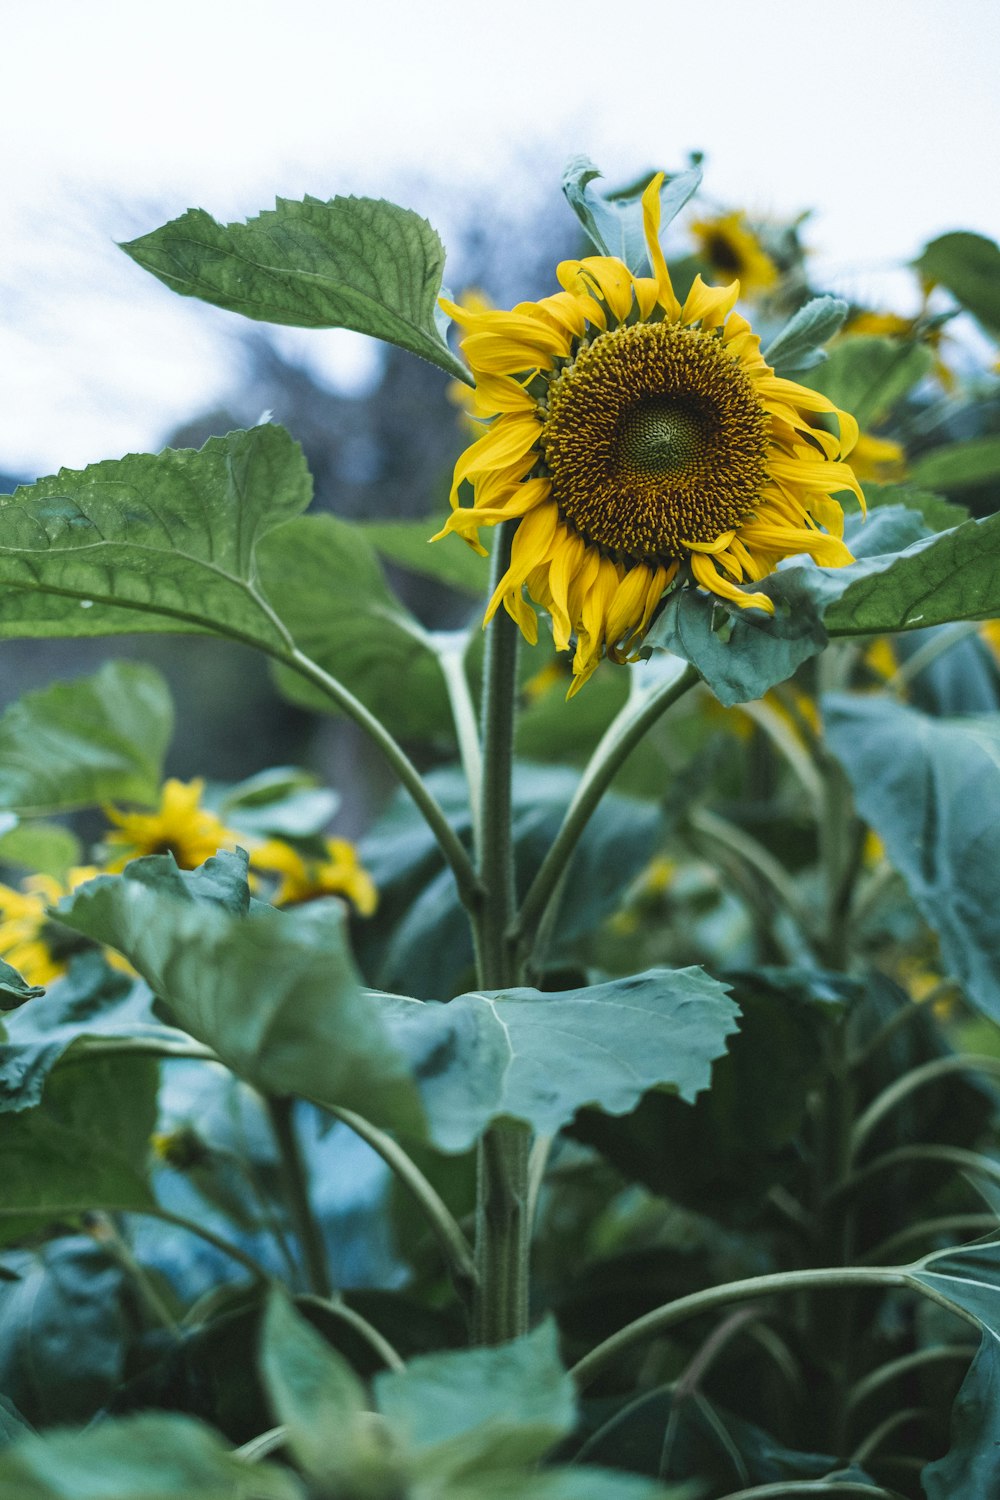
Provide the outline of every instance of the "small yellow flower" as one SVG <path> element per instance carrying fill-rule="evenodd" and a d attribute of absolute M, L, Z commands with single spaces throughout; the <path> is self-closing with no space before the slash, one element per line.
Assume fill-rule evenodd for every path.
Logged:
<path fill-rule="evenodd" d="M 123 812 L 111 806 L 104 808 L 105 815 L 117 828 L 104 839 L 113 855 L 105 867 L 110 872 L 120 872 L 132 860 L 141 856 L 171 853 L 180 869 L 194 869 L 222 849 L 233 849 L 239 841 L 239 836 L 227 828 L 216 815 L 200 805 L 205 782 L 199 778 L 187 783 L 172 778 L 163 785 L 159 809 L 154 812 Z"/>
<path fill-rule="evenodd" d="M 361 915 L 370 916 L 377 906 L 377 893 L 372 879 L 360 864 L 355 847 L 348 840 L 331 838 L 324 841 L 325 858 L 308 858 L 280 839 L 269 840 L 252 852 L 251 861 L 254 868 L 282 877 L 272 899 L 275 906 L 287 907 L 330 895 L 340 896 L 352 903 Z"/>
<path fill-rule="evenodd" d="M 742 294 L 747 299 L 769 290 L 777 283 L 779 273 L 774 261 L 766 252 L 740 210 L 711 218 L 692 222 L 690 228 L 697 244 L 700 257 L 718 275 L 739 280 Z"/>
<path fill-rule="evenodd" d="M 899 665 L 892 641 L 887 637 L 879 637 L 870 644 L 864 654 L 865 665 L 877 676 L 885 681 L 890 680 L 897 672 Z"/>
<path fill-rule="evenodd" d="M 52 919 L 48 909 L 79 886 L 100 873 L 95 867 L 80 867 L 69 870 L 65 885 L 49 875 L 39 874 L 27 878 L 19 889 L 0 884 L 0 957 L 18 971 L 29 985 L 45 987 L 65 973 L 71 955 L 89 946 L 87 941 Z"/>
<path fill-rule="evenodd" d="M 902 479 L 905 469 L 905 451 L 897 441 L 880 437 L 861 431 L 851 455 L 851 463 L 857 479 L 879 482 L 887 482 Z"/>

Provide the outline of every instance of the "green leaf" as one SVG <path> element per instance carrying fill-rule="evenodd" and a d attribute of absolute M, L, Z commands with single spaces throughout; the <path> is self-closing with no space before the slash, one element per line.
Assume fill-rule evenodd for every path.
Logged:
<path fill-rule="evenodd" d="M 390 591 L 371 544 L 359 528 L 328 515 L 304 517 L 276 530 L 259 549 L 260 582 L 300 649 L 358 696 L 396 734 L 417 736 L 437 734 L 450 723 L 445 686 L 427 634 Z M 292 671 L 279 667 L 277 676 L 282 690 L 296 703 L 331 713 L 331 700 Z"/>
<path fill-rule="evenodd" d="M 271 1464 L 246 1462 L 229 1451 L 219 1436 L 197 1421 L 169 1413 L 147 1413 L 105 1422 L 81 1432 L 55 1430 L 43 1436 L 29 1435 L 0 1453 L 0 1489 L 20 1500 L 304 1500 L 304 1492 L 294 1475 Z"/>
<path fill-rule="evenodd" d="M 741 1014 L 739 1031 L 712 1070 L 712 1087 L 688 1105 L 657 1090 L 646 1095 L 633 1112 L 621 1120 L 589 1110 L 575 1121 L 572 1134 L 592 1145 L 631 1181 L 639 1181 L 657 1193 L 729 1224 L 757 1213 L 770 1188 L 786 1179 L 800 1152 L 795 1139 L 805 1116 L 809 1099 L 827 1076 L 830 1033 L 841 1019 L 843 977 L 819 971 L 765 968 L 728 974 Z"/>
<path fill-rule="evenodd" d="M 554 1134 L 587 1104 L 617 1115 L 630 1111 L 650 1088 L 668 1088 L 689 1102 L 710 1083 L 712 1061 L 723 1053 L 727 1037 L 735 1031 L 738 1011 L 723 985 L 696 968 L 656 971 L 585 988 L 543 993 L 527 988 L 465 994 L 447 1003 L 423 1002 L 371 992 L 370 1001 L 401 1050 L 412 1058 L 435 1142 L 448 1152 L 467 1149 L 492 1120 L 504 1117 L 525 1121 L 541 1134 Z"/>
<path fill-rule="evenodd" d="M 269 1298 L 261 1334 L 261 1369 L 277 1421 L 287 1428 L 290 1447 L 307 1474 L 336 1488 L 353 1488 L 352 1483 L 376 1456 L 362 1417 L 366 1409 L 365 1390 L 343 1358 L 296 1312 L 284 1294 L 275 1290 Z"/>
<path fill-rule="evenodd" d="M 813 368 L 826 360 L 828 356 L 823 346 L 839 331 L 847 316 L 848 304 L 840 298 L 829 296 L 814 297 L 797 311 L 764 352 L 764 357 L 781 377 Z"/>
<path fill-rule="evenodd" d="M 783 607 L 771 618 L 760 610 L 732 611 L 698 589 L 673 589 L 645 640 L 646 648 L 664 649 L 693 663 L 722 705 L 730 706 L 762 697 L 771 687 L 791 676 L 800 664 L 824 649 L 828 638 L 802 569 L 789 569 L 764 591 L 782 600 Z"/>
<path fill-rule="evenodd" d="M 640 185 L 622 192 L 612 193 L 599 192 L 592 184 L 604 175 L 586 156 L 576 156 L 568 163 L 563 176 L 563 192 L 599 255 L 619 257 L 634 273 L 648 274 L 647 250 L 643 226 L 641 197 L 654 173 L 644 177 Z M 666 178 L 660 192 L 661 212 L 660 233 L 666 228 L 697 190 L 703 175 L 698 166 Z"/>
<path fill-rule="evenodd" d="M 869 525 L 874 518 L 874 512 L 888 506 L 902 506 L 920 513 L 929 531 L 940 532 L 957 526 L 970 519 L 969 512 L 964 506 L 957 504 L 930 490 L 921 489 L 916 483 L 879 484 L 869 481 L 863 487 L 869 510 Z"/>
<path fill-rule="evenodd" d="M 90 677 L 59 683 L 28 693 L 0 716 L 0 807 L 14 809 L 23 815 L 59 812 L 115 800 L 155 803 L 162 775 L 163 760 L 173 731 L 173 711 L 168 687 L 157 670 L 137 663 L 110 662 Z"/>
<path fill-rule="evenodd" d="M 444 518 L 439 514 L 422 521 L 366 521 L 357 523 L 357 529 L 382 556 L 407 570 L 433 579 L 475 597 L 485 599 L 489 580 L 489 563 L 466 544 L 453 537 L 442 538 L 442 542 L 431 544 L 429 539 L 440 531 Z"/>
<path fill-rule="evenodd" d="M 13 1403 L 5 1396 L 0 1393 L 0 1449 L 6 1447 L 16 1438 L 31 1431 L 29 1424 L 21 1417 Z"/>
<path fill-rule="evenodd" d="M 995 853 L 1000 834 L 1000 718 L 937 719 L 885 698 L 830 695 L 822 700 L 826 741 L 848 774 L 860 814 L 883 840 L 889 859 L 904 878 L 925 920 L 939 936 L 944 964 L 960 981 L 972 1001 L 994 1019 L 1000 1019 L 1000 894 Z"/>
<path fill-rule="evenodd" d="M 910 477 L 915 484 L 943 490 L 949 493 L 1000 480 L 1000 436 L 985 436 L 949 444 L 935 449 L 917 458 L 910 466 Z"/>
<path fill-rule="evenodd" d="M 534 1463 L 574 1428 L 576 1417 L 575 1387 L 560 1361 L 555 1324 L 548 1318 L 531 1333 L 497 1347 L 434 1354 L 412 1360 L 404 1371 L 379 1374 L 374 1381 L 377 1406 L 407 1448 L 433 1460 L 435 1473 L 456 1467 L 505 1469 Z"/>
<path fill-rule="evenodd" d="M 987 1496 L 996 1493 L 1000 1485 L 1000 1348 L 996 1336 L 984 1332 L 980 1347 L 955 1400 L 952 1413 L 952 1445 L 944 1457 L 924 1467 L 920 1476 L 927 1500 L 955 1500 L 959 1497 Z"/>
<path fill-rule="evenodd" d="M 916 263 L 916 267 L 924 277 L 943 285 L 991 332 L 1000 334 L 1000 249 L 994 241 L 977 233 L 958 231 L 941 236 L 928 244 Z"/>
<path fill-rule="evenodd" d="M 418 214 L 382 200 L 337 197 L 327 202 L 309 196 L 302 202 L 278 199 L 275 207 L 244 223 L 220 224 L 203 210 L 195 210 L 120 248 L 173 290 L 259 321 L 309 328 L 347 328 L 396 344 L 466 381 L 469 372 L 443 341 L 435 316 L 445 252 L 436 231 Z"/>
<path fill-rule="evenodd" d="M 0 1173 L 5 1187 L 0 1210 L 0 1237 L 9 1239 L 22 1233 L 26 1224 L 42 1224 L 59 1217 L 100 1207 L 144 1210 L 154 1202 L 146 1177 L 148 1141 L 155 1127 L 158 1072 L 155 1060 L 131 1058 L 96 1058 L 86 1067 L 69 1069 L 50 1078 L 43 1106 L 5 1118 L 0 1133 Z"/>
<path fill-rule="evenodd" d="M 71 830 L 59 824 L 35 821 L 16 824 L 0 837 L 0 863 L 13 865 L 30 872 L 48 874 L 60 881 L 64 880 L 70 868 L 81 863 L 82 847 L 79 840 Z"/>
<path fill-rule="evenodd" d="M 24 1001 L 41 996 L 44 992 L 42 988 L 29 985 L 16 970 L 0 958 L 0 1010 L 10 1009 L 11 1005 L 20 1006 Z"/>
<path fill-rule="evenodd" d="M 255 547 L 264 533 L 305 509 L 311 497 L 311 479 L 299 446 L 278 426 L 264 426 L 209 440 L 201 450 L 166 450 L 158 455 L 133 455 L 44 479 L 0 499 L 0 638 L 103 635 L 139 631 L 208 630 L 270 650 L 288 648 L 287 634 L 255 589 Z"/>
<path fill-rule="evenodd" d="M 228 789 L 219 806 L 219 812 L 227 826 L 265 838 L 310 838 L 322 833 L 339 807 L 340 799 L 337 793 L 317 785 L 317 778 L 310 773 L 293 767 L 278 767 L 261 772 Z"/>
<path fill-rule="evenodd" d="M 146 986 L 109 967 L 99 952 L 84 952 L 73 957 L 67 974 L 45 992 L 33 992 L 39 997 L 7 1018 L 7 1039 L 0 1044 L 0 1114 L 33 1108 L 41 1100 L 48 1076 L 68 1051 L 86 1038 L 184 1043 L 185 1034 L 164 1025 L 152 1015 L 150 994 Z"/>
<path fill-rule="evenodd" d="M 759 697 L 771 686 L 788 678 L 800 663 L 822 650 L 829 637 L 883 634 L 965 620 L 989 619 L 1000 615 L 1000 514 L 917 540 L 900 552 L 864 557 L 844 568 L 820 568 L 809 562 L 794 563 L 753 586 L 776 600 L 775 617 L 725 604 L 695 590 L 674 590 L 646 639 L 647 647 L 667 649 L 693 663 L 725 706 Z"/>
<path fill-rule="evenodd" d="M 12 1397 L 25 1419 L 38 1428 L 60 1423 L 85 1423 L 112 1398 L 124 1375 L 127 1336 L 125 1308 L 130 1292 L 121 1268 L 113 1260 L 106 1246 L 90 1235 L 61 1234 L 33 1252 L 8 1252 L 9 1261 L 22 1271 L 18 1282 L 0 1289 L 0 1387 Z"/>
<path fill-rule="evenodd" d="M 994 1236 L 971 1244 L 929 1254 L 907 1269 L 908 1278 L 919 1286 L 925 1286 L 975 1319 L 994 1341 L 1000 1343 L 1000 1239 Z"/>
<path fill-rule="evenodd" d="M 863 430 L 879 423 L 893 408 L 932 368 L 933 356 L 930 349 L 919 343 L 908 343 L 877 336 L 856 335 L 839 342 L 829 353 L 828 359 L 810 373 L 807 384 L 825 393 L 835 405 L 853 414 Z"/>
<path fill-rule="evenodd" d="M 154 856 L 131 863 L 121 877 L 103 876 L 82 887 L 58 907 L 59 920 L 70 928 L 122 952 L 190 1034 L 212 1048 L 237 1075 L 267 1094 L 300 1096 L 352 1108 L 380 1125 L 420 1128 L 421 1113 L 414 1086 L 403 1061 L 361 991 L 346 939 L 344 909 L 336 900 L 317 901 L 283 912 L 248 899 L 245 856 L 220 854 L 192 874 L 178 871 L 171 856 Z"/>

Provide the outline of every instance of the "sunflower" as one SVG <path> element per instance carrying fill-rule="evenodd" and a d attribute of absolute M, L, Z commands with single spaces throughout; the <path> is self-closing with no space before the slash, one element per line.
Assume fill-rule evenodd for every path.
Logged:
<path fill-rule="evenodd" d="M 104 807 L 105 816 L 117 827 L 104 838 L 110 853 L 119 848 L 121 852 L 109 860 L 105 868 L 110 872 L 120 872 L 133 859 L 146 855 L 171 853 L 180 869 L 194 869 L 223 848 L 233 849 L 239 837 L 226 827 L 215 814 L 200 805 L 205 782 L 198 778 L 188 783 L 171 778 L 163 785 L 159 809 L 154 812 L 123 812 L 113 807 Z"/>
<path fill-rule="evenodd" d="M 748 224 L 743 212 L 733 212 L 709 219 L 692 221 L 690 230 L 698 245 L 700 257 L 719 275 L 739 279 L 743 296 L 750 297 L 771 289 L 778 281 L 778 269 Z"/>
<path fill-rule="evenodd" d="M 0 957 L 17 970 L 29 985 L 45 987 L 64 973 L 73 954 L 93 945 L 88 940 L 60 924 L 50 916 L 49 908 L 78 887 L 100 873 L 94 866 L 70 869 L 64 884 L 49 875 L 39 874 L 28 877 L 19 889 L 0 884 Z"/>
<path fill-rule="evenodd" d="M 844 458 L 857 438 L 857 424 L 823 396 L 773 374 L 746 319 L 732 311 L 740 285 L 712 289 L 698 277 L 682 307 L 674 295 L 658 239 L 660 176 L 643 193 L 644 224 L 652 277 L 638 277 L 614 256 L 564 262 L 556 269 L 562 292 L 508 311 L 469 312 L 446 301 L 441 305 L 467 331 L 461 345 L 475 378 L 474 407 L 489 429 L 457 461 L 451 495 L 452 513 L 437 538 L 454 531 L 485 556 L 477 528 L 516 520 L 510 563 L 486 610 L 487 623 L 502 602 L 530 643 L 537 641 L 537 618 L 521 590 L 550 615 L 556 648 L 565 652 L 576 637 L 571 695 L 589 678 L 604 653 L 617 662 L 633 659 L 667 588 L 690 581 L 742 607 L 775 608 L 768 596 L 739 587 L 767 576 L 785 556 L 804 553 L 831 567 L 853 561 L 842 539 L 844 511 L 832 495 L 851 489 L 863 505 L 862 491 Z M 473 505 L 459 504 L 464 481 L 473 485 Z"/>
<path fill-rule="evenodd" d="M 275 906 L 286 907 L 330 895 L 340 896 L 352 903 L 361 915 L 370 916 L 377 906 L 377 894 L 373 881 L 358 859 L 355 847 L 348 840 L 332 838 L 324 841 L 324 856 L 317 858 L 306 857 L 289 844 L 277 839 L 267 841 L 254 850 L 250 860 L 254 868 L 280 876 L 280 881 L 272 899 Z"/>

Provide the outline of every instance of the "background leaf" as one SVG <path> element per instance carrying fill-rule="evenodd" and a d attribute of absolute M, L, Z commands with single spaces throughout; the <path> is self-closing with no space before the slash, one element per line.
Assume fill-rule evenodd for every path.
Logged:
<path fill-rule="evenodd" d="M 944 445 L 918 457 L 909 467 L 910 478 L 915 484 L 952 493 L 981 484 L 1000 480 L 1000 436 L 984 436 Z"/>
<path fill-rule="evenodd" d="M 828 352 L 828 359 L 810 373 L 806 383 L 826 394 L 835 405 L 853 414 L 862 429 L 876 425 L 888 415 L 896 405 L 933 367 L 933 352 L 923 344 L 867 335 L 855 335 L 839 342 Z"/>
<path fill-rule="evenodd" d="M 936 719 L 883 697 L 826 696 L 821 702 L 827 743 L 843 766 L 852 785 L 859 812 L 883 840 L 890 861 L 903 876 L 925 920 L 939 936 L 944 964 L 958 979 L 972 1001 L 995 1019 L 1000 1019 L 1000 889 L 997 878 L 996 849 L 1000 834 L 1000 718 Z"/>
<path fill-rule="evenodd" d="M 308 196 L 302 203 L 278 198 L 275 207 L 246 222 L 221 225 L 203 210 L 194 209 L 154 231 L 122 246 L 128 255 L 172 289 L 259 321 L 310 328 L 348 328 L 393 343 L 432 362 L 459 379 L 468 380 L 466 366 L 448 349 L 434 320 L 445 253 L 437 234 L 420 215 L 383 200 L 349 197 L 324 201 Z"/>
<path fill-rule="evenodd" d="M 799 309 L 764 351 L 764 357 L 780 377 L 812 368 L 825 361 L 828 356 L 823 347 L 842 327 L 848 312 L 848 303 L 834 296 L 813 297 Z"/>
<path fill-rule="evenodd" d="M 154 803 L 157 799 L 164 759 L 173 729 L 173 707 L 166 683 L 155 669 L 134 662 L 110 662 L 92 676 L 55 684 L 24 695 L 0 716 L 0 806 L 26 814 L 50 813 L 117 800 Z"/>
<path fill-rule="evenodd" d="M 389 589 L 373 548 L 361 529 L 331 516 L 307 516 L 275 530 L 261 546 L 258 559 L 261 585 L 302 650 L 353 692 L 397 734 L 418 736 L 446 732 L 450 722 L 445 686 L 427 634 Z M 280 688 L 294 701 L 328 713 L 335 710 L 329 698 L 291 670 L 278 667 Z"/>
<path fill-rule="evenodd" d="M 20 1439 L 0 1454 L 0 1482 L 16 1500 L 295 1500 L 304 1500 L 304 1492 L 294 1475 L 271 1464 L 246 1462 L 230 1452 L 216 1434 L 200 1423 L 168 1413 L 150 1413 L 100 1424 L 82 1432 L 63 1431 Z"/>
<path fill-rule="evenodd" d="M 982 235 L 966 231 L 956 231 L 944 235 L 927 244 L 915 266 L 925 278 L 943 285 L 992 333 L 1000 332 L 1000 249 L 995 242 Z"/>
<path fill-rule="evenodd" d="M 979 1349 L 954 1403 L 952 1415 L 952 1444 L 946 1456 L 924 1467 L 921 1478 L 927 1500 L 956 1500 L 961 1497 L 989 1496 L 1000 1488 L 1000 1346 L 995 1335 L 985 1332 Z"/>

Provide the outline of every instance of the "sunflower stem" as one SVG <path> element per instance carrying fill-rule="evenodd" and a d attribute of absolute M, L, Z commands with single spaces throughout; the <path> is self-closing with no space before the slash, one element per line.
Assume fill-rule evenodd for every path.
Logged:
<path fill-rule="evenodd" d="M 604 734 L 585 770 L 556 837 L 534 879 L 509 933 L 510 945 L 530 959 L 539 931 L 543 929 L 547 908 L 556 895 L 560 880 L 593 813 L 622 765 L 655 722 L 681 697 L 701 679 L 697 670 L 689 664 L 672 680 L 630 698 Z"/>
<path fill-rule="evenodd" d="M 487 628 L 483 683 L 482 792 L 478 847 L 480 880 L 486 894 L 478 914 L 473 915 L 478 981 L 483 989 L 500 990 L 517 984 L 520 976 L 509 930 L 515 906 L 515 879 L 512 831 L 512 783 L 518 632 L 515 622 L 500 608 Z M 527 1332 L 530 1237 L 528 1215 L 530 1129 L 518 1121 L 499 1121 L 485 1133 L 478 1150 L 475 1260 L 477 1281 L 473 1303 L 473 1337 L 478 1344 L 497 1344 Z M 508 523 L 499 527 L 493 551 L 491 593 L 508 568 L 513 527 Z"/>
<path fill-rule="evenodd" d="M 293 1115 L 294 1101 L 289 1097 L 266 1096 L 267 1109 L 282 1161 L 284 1185 L 301 1252 L 310 1290 L 320 1297 L 330 1299 L 333 1294 L 325 1242 L 310 1201 L 308 1172 L 297 1136 Z"/>

